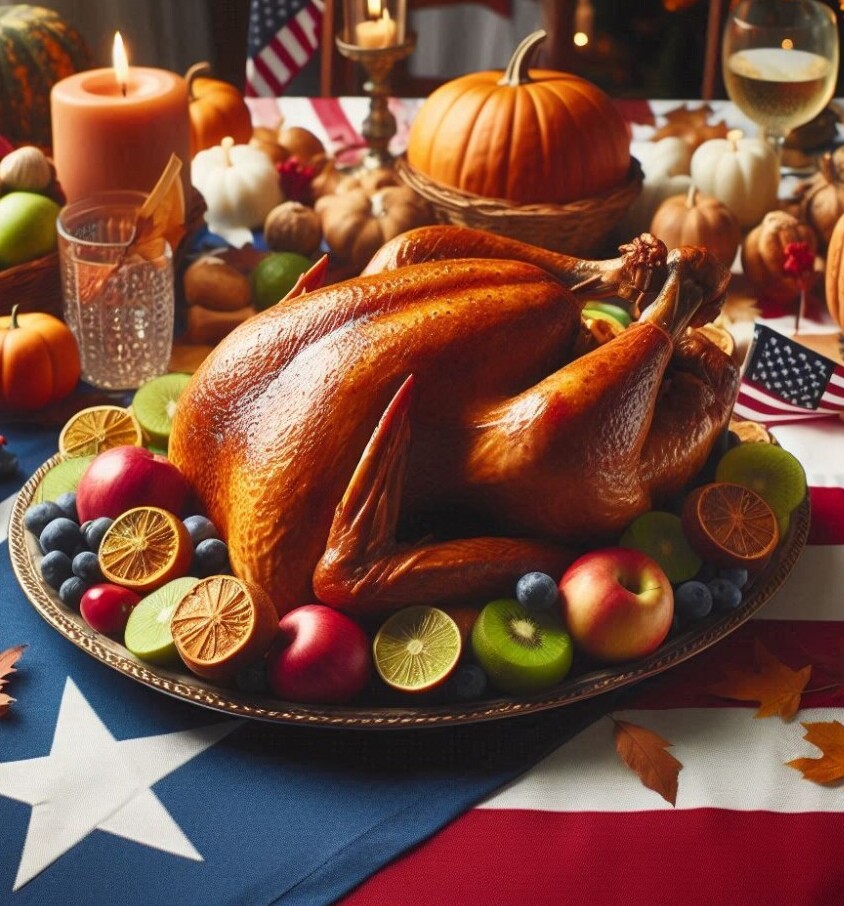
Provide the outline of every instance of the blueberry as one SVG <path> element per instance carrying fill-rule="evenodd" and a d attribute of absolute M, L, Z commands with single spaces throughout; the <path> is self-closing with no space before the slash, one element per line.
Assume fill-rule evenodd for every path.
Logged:
<path fill-rule="evenodd" d="M 450 700 L 459 701 L 471 701 L 481 698 L 486 690 L 488 682 L 486 674 L 481 667 L 476 664 L 468 663 L 459 665 L 448 680 L 446 690 L 447 696 Z"/>
<path fill-rule="evenodd" d="M 76 554 L 73 558 L 72 563 L 72 570 L 73 574 L 85 581 L 88 586 L 102 581 L 103 577 L 98 559 L 97 554 L 87 550 Z"/>
<path fill-rule="evenodd" d="M 679 585 L 675 592 L 675 607 L 682 624 L 692 623 L 703 619 L 710 614 L 713 604 L 712 595 L 707 585 L 695 580 L 690 580 Z"/>
<path fill-rule="evenodd" d="M 113 523 L 113 519 L 106 517 L 100 517 L 86 523 L 87 527 L 83 532 L 83 538 L 88 549 L 94 553 L 98 553 L 103 537 L 108 529 Z"/>
<path fill-rule="evenodd" d="M 722 568 L 718 570 L 718 577 L 732 582 L 737 588 L 742 589 L 746 584 L 748 580 L 748 570 L 744 568 L 735 567 L 737 568 Z"/>
<path fill-rule="evenodd" d="M 184 519 L 184 523 L 195 547 L 201 542 L 208 539 L 219 539 L 219 535 L 216 527 L 211 520 L 204 516 L 200 515 L 193 515 Z"/>
<path fill-rule="evenodd" d="M 527 609 L 533 611 L 550 610 L 559 600 L 559 590 L 556 582 L 548 575 L 541 572 L 531 572 L 522 576 L 518 581 L 516 587 L 516 597 L 520 604 Z"/>
<path fill-rule="evenodd" d="M 87 583 L 77 576 L 72 576 L 63 582 L 59 589 L 58 595 L 63 604 L 69 607 L 78 608 L 82 597 L 88 587 Z"/>
<path fill-rule="evenodd" d="M 711 594 L 714 608 L 716 612 L 723 613 L 732 611 L 739 607 L 742 601 L 742 593 L 740 588 L 731 581 L 725 578 L 715 578 L 707 584 Z"/>
<path fill-rule="evenodd" d="M 39 543 L 44 554 L 54 550 L 60 550 L 72 557 L 77 549 L 84 543 L 78 524 L 63 515 L 49 522 L 39 536 Z"/>
<path fill-rule="evenodd" d="M 62 514 L 68 518 L 78 523 L 79 519 L 78 515 L 76 497 L 76 493 L 72 491 L 68 491 L 58 496 L 55 501 L 58 507 L 62 510 Z"/>
<path fill-rule="evenodd" d="M 200 578 L 214 575 L 225 574 L 231 571 L 227 546 L 221 539 L 209 538 L 200 542 L 195 549 L 191 573 Z"/>
<path fill-rule="evenodd" d="M 36 536 L 40 536 L 46 526 L 55 519 L 63 516 L 63 512 L 54 501 L 45 501 L 29 507 L 24 516 L 24 524 L 27 530 Z"/>
<path fill-rule="evenodd" d="M 718 571 L 716 567 L 710 563 L 704 562 L 695 576 L 697 580 L 705 584 L 718 575 Z"/>
<path fill-rule="evenodd" d="M 72 576 L 71 559 L 67 554 L 59 550 L 54 550 L 44 556 L 40 564 L 40 572 L 45 582 L 55 590 L 59 590 L 63 582 Z"/>
<path fill-rule="evenodd" d="M 241 669 L 235 676 L 234 681 L 237 688 L 245 692 L 263 692 L 268 690 L 266 662 L 262 659 L 251 664 Z"/>

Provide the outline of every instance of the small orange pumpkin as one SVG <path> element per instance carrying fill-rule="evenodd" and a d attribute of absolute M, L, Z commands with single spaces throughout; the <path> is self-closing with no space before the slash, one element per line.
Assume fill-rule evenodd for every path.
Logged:
<path fill-rule="evenodd" d="M 236 87 L 224 81 L 206 76 L 211 66 L 206 62 L 196 64 L 189 69 L 185 77 L 188 83 L 191 150 L 192 158 L 198 151 L 219 145 L 225 137 L 232 136 L 236 145 L 247 144 L 252 136 L 251 114 L 241 93 Z"/>
<path fill-rule="evenodd" d="M 630 140 L 626 122 L 610 98 L 596 85 L 575 75 L 549 70 L 535 70 L 528 74 L 527 61 L 532 51 L 546 36 L 541 30 L 526 37 L 517 48 L 502 77 L 501 71 L 475 72 L 450 81 L 439 87 L 424 101 L 410 128 L 407 151 L 408 164 L 434 181 L 475 195 L 506 200 L 519 205 L 539 203 L 560 204 L 587 198 L 624 184 L 630 167 Z"/>
<path fill-rule="evenodd" d="M 36 312 L 19 314 L 15 304 L 9 316 L 0 317 L 0 410 L 13 411 L 35 411 L 68 395 L 76 386 L 80 376 L 80 361 L 77 343 L 69 328 L 59 319 L 49 314 Z"/>
<path fill-rule="evenodd" d="M 686 194 L 674 195 L 663 201 L 653 216 L 649 231 L 664 242 L 668 248 L 687 246 L 705 246 L 723 264 L 728 267 L 732 265 L 741 242 L 741 230 L 737 219 L 730 209 L 717 198 L 700 193 L 693 184 Z"/>

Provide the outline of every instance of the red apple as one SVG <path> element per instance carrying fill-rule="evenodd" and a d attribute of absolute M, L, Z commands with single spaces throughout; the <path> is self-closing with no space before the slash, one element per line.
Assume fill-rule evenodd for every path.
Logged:
<path fill-rule="evenodd" d="M 77 489 L 77 507 L 80 523 L 104 516 L 115 518 L 127 510 L 141 506 L 155 506 L 180 515 L 189 491 L 189 485 L 180 471 L 164 457 L 141 447 L 127 445 L 112 448 L 97 455 L 82 476 Z"/>
<path fill-rule="evenodd" d="M 269 686 L 275 695 L 287 700 L 308 703 L 342 703 L 350 700 L 364 689 L 370 676 L 371 662 L 370 645 L 366 634 L 354 620 L 337 610 L 321 604 L 310 604 L 296 608 L 282 617 L 279 623 L 280 641 L 269 657 L 267 672 Z"/>
<path fill-rule="evenodd" d="M 649 655 L 663 642 L 671 627 L 674 609 L 673 589 L 662 568 L 648 555 L 633 549 L 613 547 L 593 551 L 580 557 L 566 570 L 560 582 L 562 616 L 576 646 L 596 659 L 610 663 L 625 661 Z"/>
<path fill-rule="evenodd" d="M 140 596 L 131 589 L 109 583 L 99 583 L 88 588 L 82 596 L 80 603 L 80 611 L 83 618 L 95 631 L 112 636 L 122 636 L 132 610 L 141 600 Z"/>

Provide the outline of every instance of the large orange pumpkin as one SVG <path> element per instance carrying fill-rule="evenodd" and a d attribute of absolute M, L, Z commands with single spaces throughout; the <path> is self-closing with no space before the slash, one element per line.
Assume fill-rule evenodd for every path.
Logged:
<path fill-rule="evenodd" d="M 15 305 L 9 316 L 0 317 L 0 411 L 34 411 L 66 396 L 75 388 L 80 376 L 80 358 L 75 338 L 68 327 L 60 320 L 52 315 L 38 312 L 19 314 Z"/>
<path fill-rule="evenodd" d="M 540 30 L 525 38 L 516 50 L 505 71 L 485 71 L 462 76 L 439 87 L 423 103 L 412 124 L 408 141 L 407 164 L 440 184 L 485 197 L 503 199 L 515 204 L 561 204 L 593 196 L 623 184 L 630 168 L 630 137 L 625 121 L 609 97 L 595 85 L 575 75 L 549 70 L 527 71 L 527 60 L 546 34 Z"/>
<path fill-rule="evenodd" d="M 209 63 L 194 64 L 188 71 L 186 77 L 188 83 L 191 150 L 191 157 L 201 150 L 219 145 L 225 137 L 232 137 L 236 144 L 247 144 L 252 136 L 251 114 L 242 94 L 236 87 L 227 82 L 203 75 L 209 71 Z"/>

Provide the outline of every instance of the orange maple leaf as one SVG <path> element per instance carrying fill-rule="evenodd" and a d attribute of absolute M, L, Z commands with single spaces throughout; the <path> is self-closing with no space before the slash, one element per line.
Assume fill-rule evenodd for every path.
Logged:
<path fill-rule="evenodd" d="M 613 718 L 615 725 L 615 739 L 617 752 L 622 759 L 639 777 L 644 785 L 656 792 L 672 805 L 676 805 L 679 772 L 682 768 L 681 762 L 665 750 L 672 744 L 655 733 L 641 726 L 625 721 Z"/>
<path fill-rule="evenodd" d="M 709 687 L 709 691 L 722 697 L 744 701 L 758 701 L 760 706 L 754 717 L 760 718 L 776 715 L 787 721 L 793 718 L 800 706 L 801 697 L 813 669 L 810 664 L 795 671 L 790 668 L 773 655 L 756 639 L 754 643 L 754 664 L 752 669 L 727 669 L 725 678 Z"/>
<path fill-rule="evenodd" d="M 821 784 L 832 783 L 844 779 L 844 726 L 838 721 L 824 722 L 802 723 L 803 728 L 807 731 L 803 738 L 820 749 L 823 754 L 818 758 L 800 758 L 787 762 L 786 765 L 802 772 L 804 778 Z"/>
<path fill-rule="evenodd" d="M 26 647 L 25 645 L 20 645 L 8 649 L 0 653 L 0 690 L 8 682 L 8 678 L 10 674 L 15 672 L 15 665 L 22 655 Z M 0 718 L 3 717 L 8 711 L 11 704 L 15 700 L 5 693 L 0 691 Z"/>

